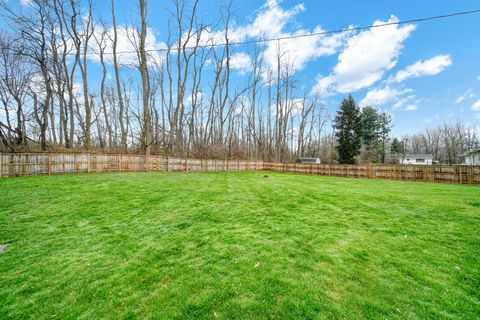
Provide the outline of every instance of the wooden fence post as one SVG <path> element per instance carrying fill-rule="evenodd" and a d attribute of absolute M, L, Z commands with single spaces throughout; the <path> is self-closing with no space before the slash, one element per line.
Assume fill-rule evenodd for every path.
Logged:
<path fill-rule="evenodd" d="M 90 173 L 90 153 L 87 153 L 87 173 Z"/>
<path fill-rule="evenodd" d="M 48 175 L 51 175 L 52 171 L 51 170 L 51 155 L 49 152 L 48 157 Z"/>
<path fill-rule="evenodd" d="M 431 166 L 391 164 L 387 165 L 363 165 L 359 166 L 326 164 L 322 165 L 312 164 L 303 164 L 280 162 L 273 162 L 242 160 L 223 160 L 220 168 L 217 160 L 208 160 L 205 167 L 204 159 L 195 159 L 193 163 L 189 161 L 189 158 L 185 157 L 182 169 L 181 158 L 174 158 L 173 165 L 179 167 L 180 171 L 190 172 L 190 165 L 196 172 L 200 166 L 200 171 L 210 171 L 210 165 L 214 166 L 214 172 L 224 171 L 259 170 L 266 170 L 274 172 L 283 172 L 356 177 L 379 179 L 410 180 L 440 182 L 448 182 L 462 184 L 480 184 L 478 171 L 480 166 Z M 134 171 L 163 170 L 164 161 L 166 160 L 166 171 L 170 172 L 171 161 L 167 158 L 149 155 L 137 155 L 131 157 L 127 154 L 99 154 L 86 152 L 81 154 L 53 153 L 24 153 L 18 154 L 0 153 L 0 177 L 18 175 L 53 174 L 58 173 L 79 172 L 83 169 L 90 173 L 113 169 L 115 164 L 118 164 L 118 173 L 130 169 Z M 41 165 L 38 172 L 35 165 Z M 144 163 L 144 168 L 140 167 L 140 163 Z M 42 161 L 34 159 L 41 157 Z"/>
<path fill-rule="evenodd" d="M 7 176 L 11 176 L 11 164 L 13 156 L 12 154 L 7 154 L 7 163 L 6 161 L 7 167 Z"/>

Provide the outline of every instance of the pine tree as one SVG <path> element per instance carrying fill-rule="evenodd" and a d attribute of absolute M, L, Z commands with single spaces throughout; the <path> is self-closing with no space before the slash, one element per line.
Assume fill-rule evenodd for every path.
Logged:
<path fill-rule="evenodd" d="M 335 135 L 337 139 L 337 148 L 339 156 L 339 162 L 343 164 L 354 164 L 357 156 L 360 154 L 361 142 L 362 126 L 360 109 L 357 106 L 355 101 L 350 94 L 349 97 L 343 100 L 335 118 L 334 128 L 336 129 Z"/>
<path fill-rule="evenodd" d="M 377 151 L 380 144 L 381 129 L 380 122 L 380 118 L 381 116 L 376 108 L 369 106 L 363 108 L 361 112 L 362 130 L 362 143 L 365 147 L 369 161 L 373 159 L 372 158 L 375 154 L 375 158 L 377 158 Z"/>
<path fill-rule="evenodd" d="M 391 116 L 387 113 L 381 113 L 377 108 L 368 106 L 361 111 L 362 131 L 362 142 L 366 149 L 370 160 L 373 158 L 374 161 L 384 163 L 385 159 L 387 146 L 389 139 L 389 134 L 391 130 Z"/>
<path fill-rule="evenodd" d="M 380 135 L 378 152 L 380 156 L 382 164 L 383 163 L 385 163 L 386 150 L 388 146 L 389 136 L 392 127 L 391 123 L 392 119 L 391 115 L 387 113 L 382 113 L 379 118 L 379 129 Z"/>
<path fill-rule="evenodd" d="M 393 155 L 394 153 L 397 157 L 400 153 L 401 155 L 404 151 L 404 146 L 402 142 L 400 142 L 396 137 L 394 138 L 393 138 L 390 150 Z"/>

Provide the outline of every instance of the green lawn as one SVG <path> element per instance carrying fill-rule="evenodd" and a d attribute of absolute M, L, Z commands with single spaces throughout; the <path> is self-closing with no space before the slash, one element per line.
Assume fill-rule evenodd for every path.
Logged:
<path fill-rule="evenodd" d="M 0 244 L 9 244 L 0 256 L 0 319 L 100 319 L 146 319 L 294 319 L 364 318 L 413 319 L 480 319 L 480 187 L 251 172 L 239 173 L 139 173 L 72 175 L 14 178 L 0 180 Z"/>

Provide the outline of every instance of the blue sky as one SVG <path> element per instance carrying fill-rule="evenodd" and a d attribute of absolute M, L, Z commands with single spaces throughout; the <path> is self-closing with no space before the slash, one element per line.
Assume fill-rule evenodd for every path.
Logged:
<path fill-rule="evenodd" d="M 396 136 L 411 133 L 446 122 L 453 122 L 458 118 L 469 123 L 480 123 L 480 13 L 470 15 L 391 27 L 291 41 L 281 41 L 295 65 L 295 77 L 303 89 L 320 94 L 324 102 L 333 114 L 342 98 L 351 93 L 361 105 L 373 105 L 393 115 Z M 257 39 L 262 36 L 269 37 L 287 36 L 321 30 L 325 31 L 357 26 L 432 16 L 480 8 L 480 1 L 412 0 L 387 1 L 279 0 L 260 1 L 244 0 L 234 0 L 232 6 L 234 24 L 231 33 L 232 41 Z M 167 38 L 167 11 L 169 1 L 149 0 L 148 24 L 151 29 L 151 37 L 147 46 L 151 49 L 162 48 Z M 131 25 L 137 23 L 137 1 L 116 0 L 117 24 Z M 252 47 L 239 46 L 234 48 L 236 75 L 239 81 L 248 76 L 249 68 L 245 55 Z M 200 12 L 206 23 L 219 19 L 221 1 L 201 0 Z M 104 19 L 109 24 L 110 1 L 95 1 L 95 15 Z M 269 62 L 268 46 L 264 54 Z"/>

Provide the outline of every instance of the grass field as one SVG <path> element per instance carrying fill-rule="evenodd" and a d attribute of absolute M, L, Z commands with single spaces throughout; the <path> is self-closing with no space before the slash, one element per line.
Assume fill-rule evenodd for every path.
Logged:
<path fill-rule="evenodd" d="M 251 172 L 238 173 L 146 173 L 71 175 L 15 178 L 0 180 L 0 243 L 9 245 L 0 254 L 0 319 L 73 319 L 126 318 L 183 319 L 289 319 L 366 318 L 411 319 L 422 318 L 469 319 L 480 318 L 480 187 L 467 186 Z"/>

